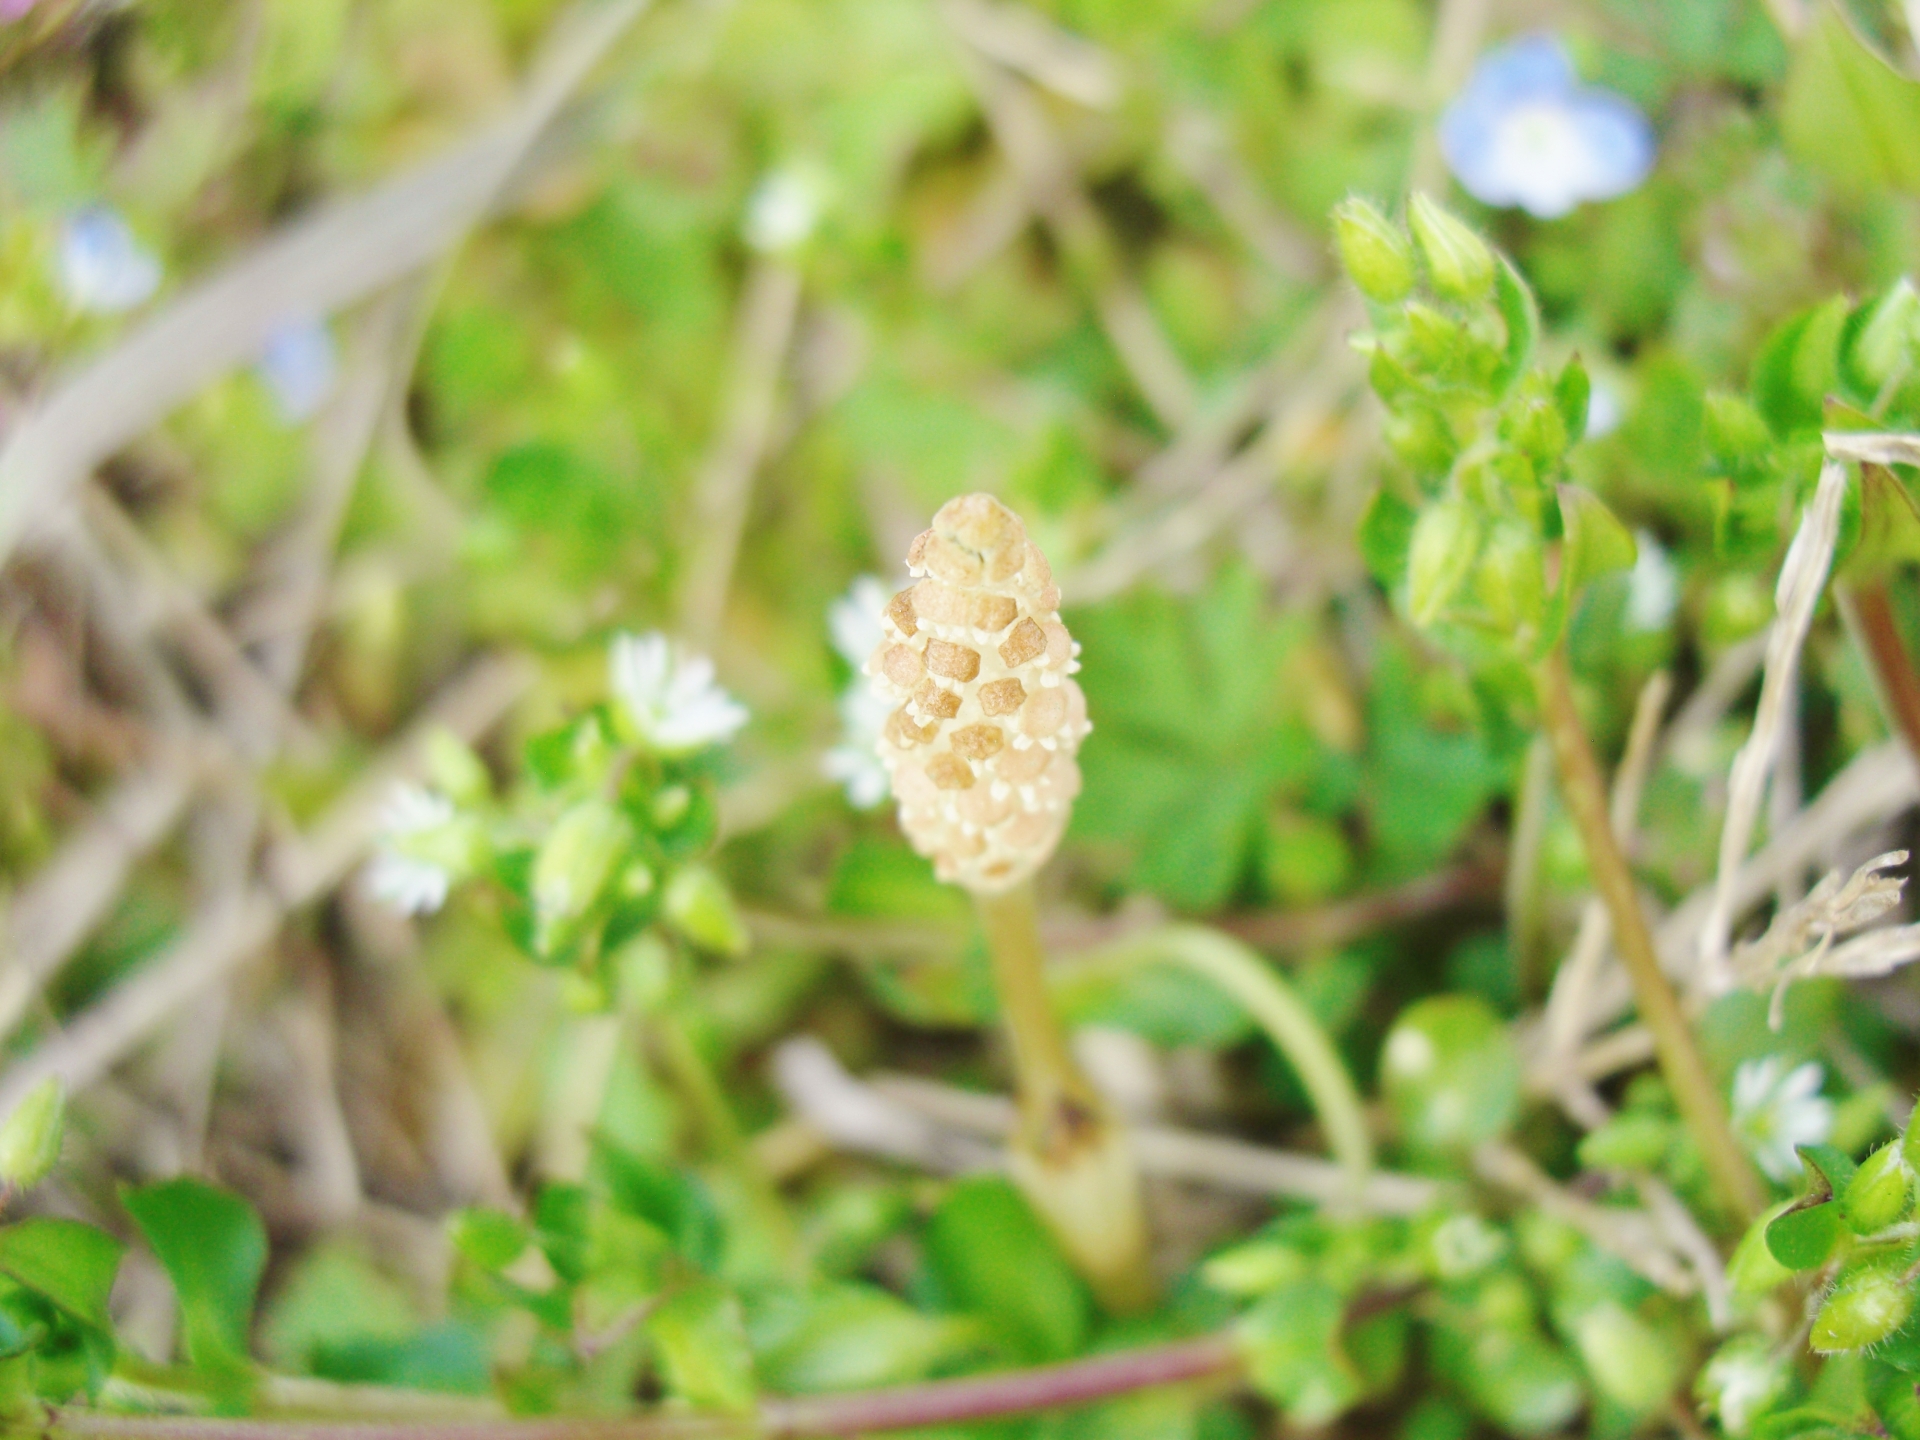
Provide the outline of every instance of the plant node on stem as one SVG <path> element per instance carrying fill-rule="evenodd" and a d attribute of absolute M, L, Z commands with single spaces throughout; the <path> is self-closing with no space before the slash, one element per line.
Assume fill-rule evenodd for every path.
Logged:
<path fill-rule="evenodd" d="M 1577 712 L 1565 650 L 1560 646 L 1535 668 L 1534 677 L 1544 726 L 1552 746 L 1565 802 L 1582 840 L 1594 884 L 1611 917 L 1616 947 L 1631 980 L 1640 1017 L 1652 1034 L 1660 1067 L 1724 1206 L 1743 1221 L 1755 1216 L 1767 1202 L 1762 1184 L 1732 1130 L 1726 1105 L 1702 1058 L 1677 997 L 1663 972 L 1636 892 L 1631 872 L 1609 821 L 1607 790 L 1589 739 Z"/>
<path fill-rule="evenodd" d="M 1155 1295 L 1147 1260 L 1147 1236 L 1137 1168 L 1124 1124 L 1111 1113 L 1072 1058 L 1046 988 L 1035 898 L 1030 881 L 997 893 L 973 893 L 990 950 L 996 989 L 1011 1044 L 1020 1119 L 1011 1148 L 1011 1175 L 1109 1310 L 1125 1314 L 1151 1307 Z"/>

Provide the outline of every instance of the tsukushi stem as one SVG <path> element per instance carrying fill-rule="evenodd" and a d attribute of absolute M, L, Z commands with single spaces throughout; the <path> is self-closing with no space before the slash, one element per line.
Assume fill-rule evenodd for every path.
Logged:
<path fill-rule="evenodd" d="M 1553 748 L 1565 803 L 1582 840 L 1594 884 L 1612 920 L 1615 945 L 1632 984 L 1640 1017 L 1653 1037 L 1660 1067 L 1721 1199 L 1732 1215 L 1748 1220 L 1767 1203 L 1761 1182 L 1733 1133 L 1725 1103 L 1702 1058 L 1677 997 L 1662 970 L 1628 865 L 1611 826 L 1606 785 L 1577 709 L 1564 649 L 1558 649 L 1534 671 L 1543 724 Z"/>
<path fill-rule="evenodd" d="M 1153 1295 L 1138 1175 L 1125 1127 L 1114 1118 L 1073 1059 L 1047 989 L 1036 904 L 1031 881 L 994 893 L 975 893 L 976 906 L 991 955 L 996 990 L 1013 1054 L 1020 1121 L 1010 1152 L 1013 1177 L 1108 1308 L 1124 1314 L 1151 1306 Z"/>
<path fill-rule="evenodd" d="M 1910 755 L 1920 767 L 1920 678 L 1901 634 L 1889 589 L 1884 579 L 1876 579 L 1842 589 L 1842 605 L 1849 612 L 1856 638 L 1868 660 L 1887 717 L 1902 739 Z"/>
<path fill-rule="evenodd" d="M 1013 1415 L 1090 1402 L 1152 1387 L 1201 1380 L 1229 1380 L 1240 1372 L 1240 1353 L 1230 1334 L 1218 1334 L 1036 1368 L 860 1392 L 762 1401 L 756 1412 L 740 1415 L 676 1414 L 607 1418 L 423 1421 L 309 1421 L 108 1414 L 81 1410 L 56 1410 L 42 1426 L 21 1425 L 21 1431 L 69 1440 L 804 1440 L 924 1427 Z"/>

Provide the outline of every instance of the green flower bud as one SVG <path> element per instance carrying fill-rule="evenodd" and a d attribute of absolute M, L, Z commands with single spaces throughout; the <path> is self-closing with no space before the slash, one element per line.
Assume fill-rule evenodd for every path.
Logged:
<path fill-rule="evenodd" d="M 1679 1349 L 1637 1314 L 1614 1300 L 1603 1300 L 1576 1318 L 1573 1328 L 1576 1347 L 1597 1389 L 1620 1405 L 1639 1415 L 1665 1405 L 1681 1378 L 1680 1367 L 1683 1357 Z"/>
<path fill-rule="evenodd" d="M 1814 1352 L 1825 1353 L 1859 1350 L 1881 1342 L 1905 1325 L 1913 1310 L 1913 1284 L 1907 1279 L 1905 1261 L 1874 1261 L 1843 1277 L 1826 1298 L 1814 1320 L 1809 1342 Z"/>
<path fill-rule="evenodd" d="M 652 823 L 659 830 L 670 830 L 684 819 L 691 808 L 693 799 L 692 791 L 686 786 L 677 784 L 665 787 L 654 797 L 650 812 Z"/>
<path fill-rule="evenodd" d="M 1389 413 L 1383 427 L 1383 436 L 1392 450 L 1417 473 L 1426 476 L 1445 475 L 1459 451 L 1459 442 L 1440 413 L 1429 405 L 1419 404 Z"/>
<path fill-rule="evenodd" d="M 1209 1287 L 1231 1294 L 1247 1296 L 1262 1295 L 1305 1278 L 1307 1271 L 1306 1262 L 1296 1249 L 1267 1240 L 1255 1240 L 1229 1249 L 1208 1260 L 1201 1270 L 1202 1279 Z"/>
<path fill-rule="evenodd" d="M 726 955 L 742 955 L 749 949 L 750 938 L 724 882 L 705 866 L 689 865 L 676 872 L 668 883 L 663 898 L 663 912 L 668 923 L 685 938 L 706 949 Z"/>
<path fill-rule="evenodd" d="M 1746 1335 L 1729 1340 L 1702 1368 L 1695 1380 L 1694 1395 L 1709 1411 L 1729 1437 L 1745 1437 L 1751 1430 L 1756 1419 L 1788 1397 L 1793 1380 L 1789 1368 L 1774 1357 L 1773 1346 L 1760 1336 Z"/>
<path fill-rule="evenodd" d="M 1430 1151 L 1465 1149 L 1501 1134 L 1514 1120 L 1520 1103 L 1520 1063 L 1507 1027 L 1485 1002 L 1472 995 L 1452 994 L 1421 1000 L 1403 1012 L 1388 1035 L 1382 1054 L 1382 1080 L 1388 1104 L 1403 1135 L 1414 1148 Z"/>
<path fill-rule="evenodd" d="M 48 1175 L 60 1157 L 64 1133 L 64 1091 L 58 1079 L 50 1076 L 31 1089 L 0 1126 L 0 1184 L 13 1191 L 32 1188 Z"/>
<path fill-rule="evenodd" d="M 1544 617 L 1547 604 L 1543 546 L 1536 532 L 1513 521 L 1503 521 L 1495 525 L 1483 547 L 1474 572 L 1474 594 L 1499 629 L 1517 634 L 1536 630 Z"/>
<path fill-rule="evenodd" d="M 491 779 L 485 766 L 471 748 L 444 726 L 436 726 L 427 735 L 424 746 L 425 768 L 431 784 L 458 806 L 481 805 L 491 797 Z"/>
<path fill-rule="evenodd" d="M 1898 1144 L 1890 1143 L 1877 1150 L 1862 1163 L 1841 1196 L 1842 1212 L 1848 1226 L 1855 1234 L 1868 1235 L 1905 1220 L 1911 1211 L 1913 1198 L 1913 1181 Z"/>
<path fill-rule="evenodd" d="M 606 802 L 595 799 L 578 803 L 559 817 L 535 858 L 530 882 L 536 923 L 536 943 L 541 950 L 551 949 L 566 926 L 586 913 L 599 898 L 632 840 L 632 829 L 624 817 Z"/>
<path fill-rule="evenodd" d="M 1462 369 L 1463 355 L 1471 343 L 1467 327 L 1434 306 L 1415 300 L 1403 306 L 1405 325 L 1388 336 L 1393 356 L 1413 374 L 1428 380 L 1451 378 Z"/>
<path fill-rule="evenodd" d="M 1883 385 L 1903 367 L 1920 361 L 1920 294 L 1906 277 L 1901 277 L 1875 306 L 1871 317 L 1862 328 L 1852 346 L 1852 361 L 1862 376 L 1876 386 Z"/>
<path fill-rule="evenodd" d="M 1434 290 L 1445 297 L 1460 301 L 1473 301 L 1484 297 L 1492 288 L 1496 263 L 1491 248 L 1469 227 L 1420 192 L 1415 194 L 1408 209 L 1412 232 L 1426 266 Z"/>
<path fill-rule="evenodd" d="M 1369 299 L 1381 304 L 1392 304 L 1406 297 L 1414 285 L 1413 253 L 1405 233 L 1364 199 L 1353 195 L 1333 210 L 1335 237 L 1342 264 L 1350 278 Z"/>
<path fill-rule="evenodd" d="M 1482 527 L 1479 513 L 1463 500 L 1448 497 L 1426 507 L 1416 521 L 1409 546 L 1408 605 L 1413 624 L 1425 628 L 1438 620 L 1472 569 L 1480 551 Z"/>
<path fill-rule="evenodd" d="M 1588 1135 L 1578 1144 L 1577 1153 L 1581 1166 L 1592 1169 L 1654 1170 L 1667 1154 L 1676 1135 L 1676 1124 L 1667 1117 L 1653 1113 L 1624 1111 Z"/>

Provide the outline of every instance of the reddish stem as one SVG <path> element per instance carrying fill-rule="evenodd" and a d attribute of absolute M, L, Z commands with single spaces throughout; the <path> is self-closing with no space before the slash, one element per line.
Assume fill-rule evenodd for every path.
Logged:
<path fill-rule="evenodd" d="M 1240 1357 L 1230 1334 L 1220 1334 L 1023 1370 L 845 1394 L 765 1399 L 756 1415 L 658 1414 L 618 1418 L 558 1418 L 434 1421 L 332 1421 L 127 1415 L 75 1410 L 54 1411 L 43 1431 L 46 1436 L 90 1440 L 750 1440 L 803 1440 L 931 1426 L 1081 1404 L 1142 1389 L 1202 1379 L 1226 1379 L 1239 1372 Z"/>

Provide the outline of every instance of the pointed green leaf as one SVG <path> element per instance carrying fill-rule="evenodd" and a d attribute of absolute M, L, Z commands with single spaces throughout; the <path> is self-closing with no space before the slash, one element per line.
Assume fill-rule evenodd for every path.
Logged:
<path fill-rule="evenodd" d="M 1507 337 L 1499 365 L 1493 376 L 1493 393 L 1502 395 L 1525 369 L 1533 353 L 1539 330 L 1538 309 L 1530 288 L 1505 256 L 1498 256 L 1495 272 L 1495 295 L 1506 329 Z M 1576 423 L 1569 422 L 1569 433 L 1578 434 L 1584 430 L 1585 414 L 1583 409 Z"/>
<path fill-rule="evenodd" d="M 63 1218 L 35 1217 L 0 1230 L 0 1272 L 87 1324 L 104 1329 L 110 1325 L 106 1303 L 125 1247 L 116 1239 L 93 1226 Z"/>
<path fill-rule="evenodd" d="M 1633 537 L 1598 496 L 1580 486 L 1567 484 L 1557 487 L 1564 534 L 1561 562 L 1561 592 L 1571 602 L 1592 579 L 1617 570 L 1629 568 L 1635 563 L 1636 547 Z"/>
<path fill-rule="evenodd" d="M 1866 46 L 1831 0 L 1823 0 L 1799 42 L 1787 84 L 1781 120 L 1787 147 L 1796 157 L 1849 194 L 1864 195 L 1886 187 L 1920 193 L 1920 84 L 1900 73 Z"/>
<path fill-rule="evenodd" d="M 1920 561 L 1920 507 L 1899 479 L 1885 466 L 1862 464 L 1859 497 L 1860 514 L 1858 539 L 1840 570 L 1844 578 L 1853 582 L 1876 578 L 1905 563 Z"/>
<path fill-rule="evenodd" d="M 701 1281 L 674 1294 L 652 1314 L 648 1326 L 666 1385 L 674 1397 L 697 1405 L 735 1411 L 752 1409 L 756 1388 L 753 1364 L 739 1301 L 729 1289 L 715 1281 Z"/>
<path fill-rule="evenodd" d="M 196 1365 L 228 1365 L 245 1361 L 252 1311 L 267 1254 L 265 1227 L 249 1203 L 234 1194 L 187 1176 L 123 1192 L 123 1203 L 172 1280 L 179 1302 L 187 1357 Z"/>
<path fill-rule="evenodd" d="M 1811 1269 L 1825 1263 L 1841 1235 L 1843 1226 L 1840 1205 L 1829 1197 L 1790 1208 L 1769 1224 L 1765 1232 L 1767 1249 L 1780 1264 L 1791 1270 Z"/>

